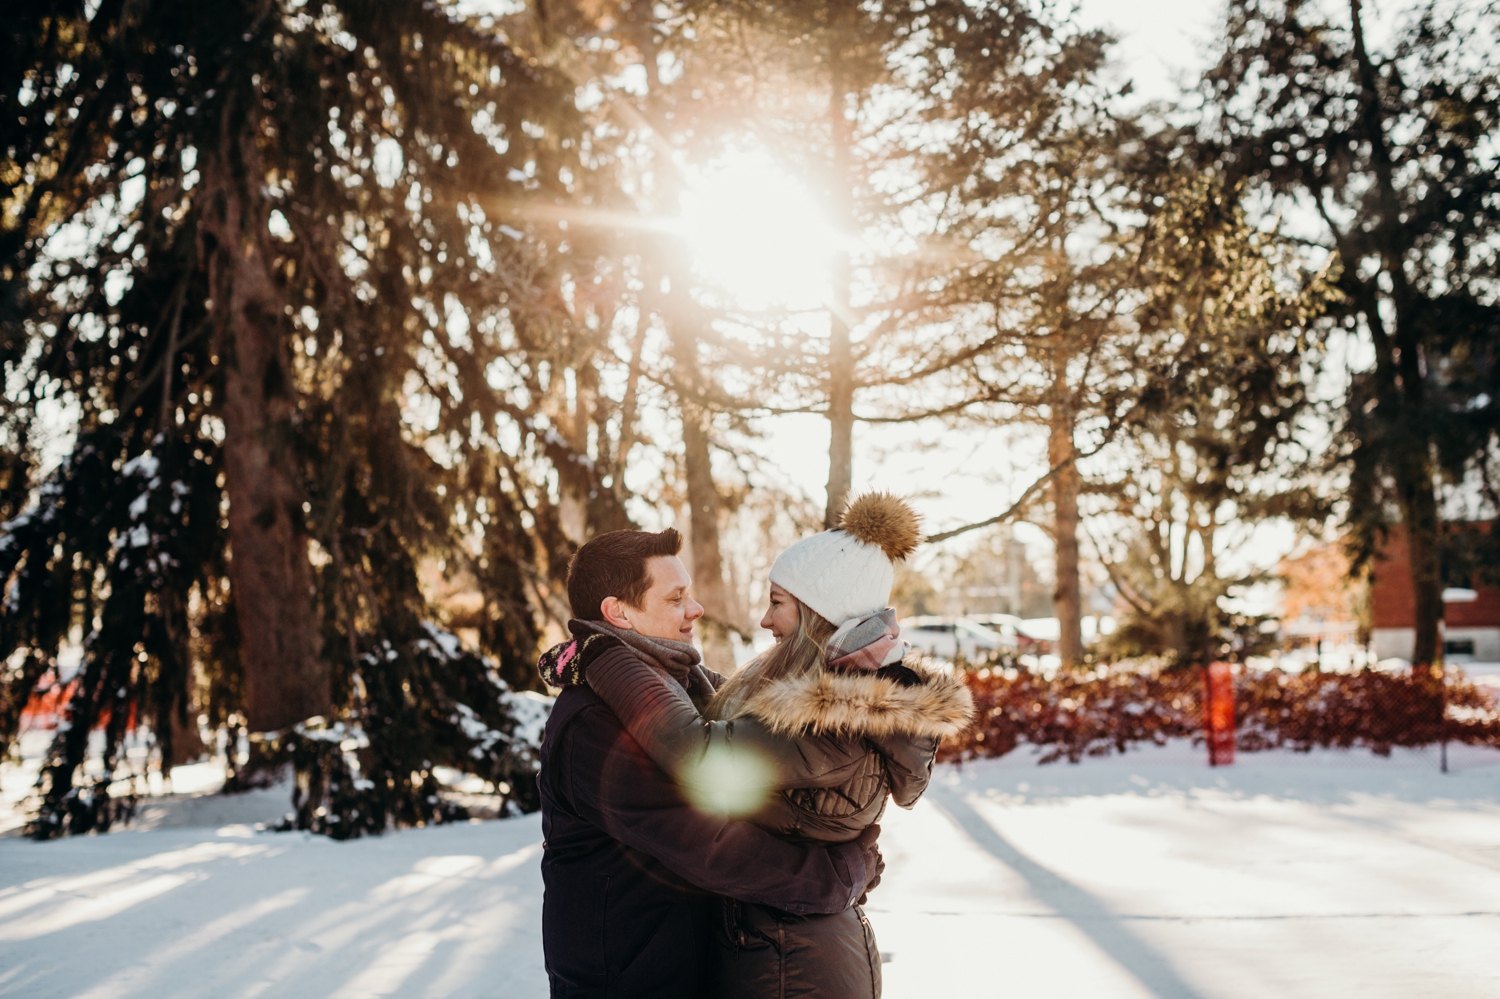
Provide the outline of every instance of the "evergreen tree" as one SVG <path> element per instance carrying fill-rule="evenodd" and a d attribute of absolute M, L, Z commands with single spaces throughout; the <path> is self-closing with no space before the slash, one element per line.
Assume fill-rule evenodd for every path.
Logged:
<path fill-rule="evenodd" d="M 1302 528 L 1319 528 L 1330 511 L 1314 441 L 1319 428 L 1310 388 L 1321 355 L 1316 325 L 1331 294 L 1324 273 L 1307 270 L 1294 248 L 1252 226 L 1238 194 L 1219 173 L 1196 164 L 1191 146 L 1168 133 L 1143 146 L 1134 169 L 1147 213 L 1140 255 L 1135 262 L 1135 309 L 1118 347 L 1135 361 L 1116 447 L 1087 488 L 1105 504 L 1096 517 L 1095 544 L 1129 612 L 1111 644 L 1128 654 L 1173 652 L 1185 663 L 1252 653 L 1267 640 L 1255 621 L 1229 611 L 1225 600 L 1268 574 L 1244 564 L 1259 525 L 1280 518 Z"/>
<path fill-rule="evenodd" d="M 10 595 L 0 615 L 0 643 L 9 656 L 0 705 L 0 738 L 13 739 L 21 706 L 72 638 L 84 649 L 63 725 L 44 768 L 35 836 L 105 827 L 119 811 L 109 792 L 131 720 L 147 724 L 167 760 L 175 732 L 196 729 L 196 715 L 250 735 L 265 763 L 297 765 L 298 825 L 342 836 L 451 817 L 431 771 L 442 764 L 486 776 L 520 808 L 535 806 L 534 761 L 522 730 L 538 638 L 535 609 L 556 595 L 571 549 L 550 477 L 589 479 L 598 504 L 620 506 L 602 468 L 564 438 L 528 391 L 557 394 L 559 369 L 597 348 L 595 335 L 567 306 L 569 288 L 589 287 L 597 262 L 536 210 L 567 203 L 586 145 L 570 82 L 518 58 L 484 23 L 433 3 L 263 1 L 23 4 L 11 13 L 0 70 L 0 128 L 3 132 L 0 343 L 7 381 L 0 573 Z M 439 628 L 421 573 L 425 564 L 471 575 L 485 599 L 476 653 Z M 37 414 L 50 406 L 77 423 L 71 451 L 41 483 Z M 80 787 L 89 731 L 106 727 L 102 777 Z"/>
<path fill-rule="evenodd" d="M 1283 233 L 1332 258 L 1343 302 L 1330 316 L 1368 347 L 1373 363 L 1352 373 L 1342 410 L 1339 458 L 1350 478 L 1346 517 L 1356 572 L 1371 562 L 1392 522 L 1399 520 L 1407 538 L 1415 603 L 1414 664 L 1436 662 L 1442 606 L 1441 507 L 1444 487 L 1474 476 L 1490 482 L 1500 417 L 1495 346 L 1500 340 L 1495 241 L 1500 228 L 1500 178 L 1494 149 L 1500 134 L 1500 76 L 1494 56 L 1500 25 L 1495 7 L 1431 2 L 1400 22 L 1382 49 L 1368 43 L 1366 10 L 1358 0 L 1334 10 L 1301 0 L 1238 0 L 1230 5 L 1222 54 L 1204 82 L 1211 110 L 1209 129 L 1228 171 L 1251 182 L 1250 192 L 1269 196 Z"/>

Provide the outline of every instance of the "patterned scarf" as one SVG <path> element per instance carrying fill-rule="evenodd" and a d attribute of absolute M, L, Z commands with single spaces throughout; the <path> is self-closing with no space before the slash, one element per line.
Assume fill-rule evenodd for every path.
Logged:
<path fill-rule="evenodd" d="M 881 667 L 900 663 L 909 650 L 909 644 L 900 639 L 900 629 L 894 608 L 887 608 L 877 613 L 848 621 L 838 628 L 826 647 L 825 662 L 832 669 L 848 671 L 878 671 Z"/>
<path fill-rule="evenodd" d="M 585 681 L 587 668 L 603 651 L 621 644 L 610 635 L 584 632 L 580 637 L 575 631 L 575 637 L 546 651 L 539 659 L 538 670 L 544 682 L 554 688 L 583 685 Z"/>

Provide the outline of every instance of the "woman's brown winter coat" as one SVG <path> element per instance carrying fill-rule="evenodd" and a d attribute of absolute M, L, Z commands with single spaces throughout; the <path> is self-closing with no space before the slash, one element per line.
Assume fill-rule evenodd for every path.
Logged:
<path fill-rule="evenodd" d="M 816 676 L 772 681 L 752 696 L 739 718 L 704 722 L 679 686 L 648 666 L 590 672 L 588 682 L 614 710 L 645 752 L 680 782 L 690 798 L 706 809 L 740 812 L 760 826 L 793 841 L 828 843 L 848 842 L 881 817 L 888 793 L 901 807 L 911 808 L 928 785 L 939 740 L 964 728 L 973 710 L 961 676 L 927 669 L 914 659 L 876 672 L 824 672 Z M 718 995 L 738 999 L 879 997 L 880 957 L 869 922 L 859 906 L 833 916 L 796 916 L 767 907 L 726 900 L 719 934 Z"/>

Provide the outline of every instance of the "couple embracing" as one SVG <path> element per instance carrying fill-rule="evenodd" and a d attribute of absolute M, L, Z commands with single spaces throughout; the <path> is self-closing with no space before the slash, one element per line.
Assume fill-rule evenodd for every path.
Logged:
<path fill-rule="evenodd" d="M 916 514 L 899 498 L 873 493 L 851 503 L 836 529 L 804 539 L 780 554 L 770 571 L 770 606 L 762 621 L 777 643 L 727 679 L 705 668 L 690 639 L 703 608 L 692 599 L 677 532 L 611 532 L 582 545 L 569 568 L 572 639 L 546 652 L 539 665 L 548 684 L 563 688 L 545 729 L 540 778 L 544 837 L 543 944 L 553 997 L 876 997 L 881 991 L 881 958 L 862 903 L 884 867 L 876 841 L 887 796 L 909 809 L 927 787 L 939 739 L 964 727 L 973 709 L 962 681 L 906 658 L 890 598 L 894 562 L 909 555 L 919 540 Z"/>

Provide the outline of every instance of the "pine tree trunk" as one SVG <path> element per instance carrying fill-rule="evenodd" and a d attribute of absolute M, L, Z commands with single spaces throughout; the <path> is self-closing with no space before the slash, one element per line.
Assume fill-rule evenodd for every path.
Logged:
<path fill-rule="evenodd" d="M 1188 596 L 1183 592 L 1187 587 L 1175 585 L 1171 588 L 1176 591 L 1176 606 L 1161 618 L 1160 632 L 1164 649 L 1176 651 L 1181 659 L 1191 660 L 1197 650 L 1190 650 L 1186 614 L 1182 609 Z"/>
<path fill-rule="evenodd" d="M 1414 601 L 1414 643 L 1411 660 L 1414 665 L 1428 666 L 1441 659 L 1440 624 L 1443 616 L 1441 568 L 1441 526 L 1432 465 L 1432 444 L 1425 418 L 1425 384 L 1419 328 L 1410 308 L 1404 282 L 1397 282 L 1395 301 L 1396 334 L 1389 371 L 1396 373 L 1387 392 L 1399 400 L 1397 417 L 1402 424 L 1392 462 L 1407 540 L 1410 572 Z"/>
<path fill-rule="evenodd" d="M 1402 223 L 1395 170 L 1387 143 L 1377 67 L 1367 51 L 1364 37 L 1361 0 L 1349 0 L 1355 59 L 1359 67 L 1362 96 L 1362 113 L 1382 216 L 1379 230 L 1384 273 L 1389 277 L 1395 336 L 1384 371 L 1388 392 L 1398 393 L 1405 426 L 1396 446 L 1402 450 L 1393 461 L 1406 533 L 1414 604 L 1414 644 L 1411 660 L 1414 665 L 1429 665 L 1441 659 L 1439 628 L 1442 617 L 1440 554 L 1440 521 L 1431 468 L 1430 441 L 1423 417 L 1426 373 L 1422 364 L 1422 336 L 1404 263 L 1410 244 Z M 1367 321 L 1374 327 L 1382 322 L 1377 309 L 1371 309 Z M 1377 349 L 1381 349 L 1385 337 L 1377 337 Z"/>
<path fill-rule="evenodd" d="M 1441 549 L 1440 521 L 1430 473 L 1425 462 L 1412 460 L 1401 482 L 1401 504 L 1408 549 L 1410 575 L 1414 599 L 1414 644 L 1410 661 L 1417 666 L 1430 665 L 1441 658 L 1440 625 L 1443 614 L 1440 553 Z"/>
<path fill-rule="evenodd" d="M 829 470 L 824 523 L 826 529 L 834 527 L 848 502 L 852 485 L 852 448 L 855 365 L 848 321 L 850 300 L 851 264 L 848 252 L 840 251 L 833 262 L 832 279 L 834 304 L 830 318 L 830 347 L 828 361 L 828 419 L 830 426 Z M 837 52 L 834 52 L 830 93 L 829 122 L 833 153 L 831 189 L 835 228 L 838 233 L 851 233 L 854 229 L 852 160 L 853 128 L 845 114 L 845 89 Z"/>
<path fill-rule="evenodd" d="M 1059 401 L 1052 405 L 1049 429 L 1049 463 L 1054 469 L 1051 490 L 1054 509 L 1054 529 L 1056 552 L 1056 588 L 1053 602 L 1060 629 L 1058 655 L 1065 665 L 1077 664 L 1082 657 L 1081 618 L 1081 590 L 1079 576 L 1079 548 L 1078 541 L 1080 477 L 1074 460 L 1075 456 L 1073 413 L 1063 393 L 1059 391 Z M 1066 389 L 1065 372 L 1054 372 L 1056 383 L 1062 391 Z"/>
<path fill-rule="evenodd" d="M 329 711 L 331 700 L 330 669 L 322 659 L 303 509 L 304 493 L 295 468 L 292 422 L 296 404 L 279 331 L 281 308 L 262 247 L 266 223 L 254 209 L 251 191 L 259 184 L 255 173 L 254 128 L 248 127 L 226 130 L 219 152 L 204 174 L 208 207 L 203 218 L 204 253 L 209 266 L 217 349 L 224 373 L 224 474 L 229 503 L 230 579 L 242 640 L 241 654 L 249 729 L 256 731 L 276 730 Z"/>
<path fill-rule="evenodd" d="M 852 483 L 852 451 L 854 376 L 852 354 L 848 327 L 836 316 L 833 320 L 833 334 L 829 360 L 828 418 L 830 426 L 829 472 L 824 523 L 826 528 L 833 528 L 848 502 Z"/>
<path fill-rule="evenodd" d="M 687 486 L 689 543 L 694 598 L 705 608 L 698 629 L 706 666 L 726 676 L 736 668 L 730 637 L 728 601 L 725 587 L 719 527 L 721 500 L 713 477 L 709 432 L 709 413 L 698 399 L 703 387 L 695 337 L 689 333 L 705 320 L 680 290 L 688 285 L 684 280 L 668 280 L 672 291 L 661 296 L 660 315 L 669 332 L 683 428 L 685 477 Z M 680 274 L 687 269 L 684 262 L 677 261 Z"/>
<path fill-rule="evenodd" d="M 720 498 L 713 479 L 706 415 L 697 405 L 683 404 L 684 457 L 687 484 L 694 597 L 706 610 L 699 627 L 706 666 L 727 676 L 735 667 L 728 620 L 728 604 L 724 581 L 718 520 L 720 508 Z"/>

